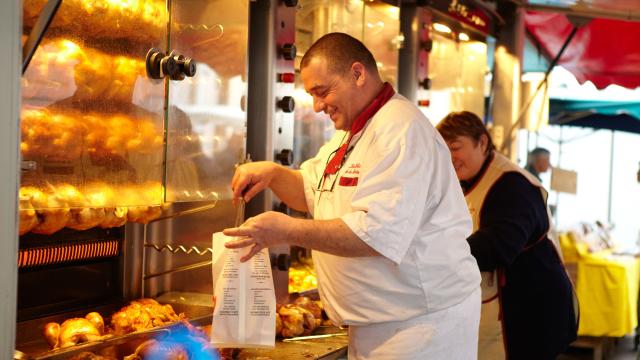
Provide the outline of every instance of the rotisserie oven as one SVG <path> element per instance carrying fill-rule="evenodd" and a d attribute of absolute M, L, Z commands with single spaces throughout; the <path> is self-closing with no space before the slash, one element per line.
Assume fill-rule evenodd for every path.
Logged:
<path fill-rule="evenodd" d="M 200 354 L 213 354 L 205 335 L 195 327 L 211 322 L 211 234 L 231 225 L 235 216 L 228 187 L 236 163 L 245 158 L 246 118 L 241 99 L 246 92 L 246 73 L 232 71 L 223 49 L 232 41 L 238 46 L 241 56 L 231 59 L 235 68 L 246 71 L 248 0 L 189 1 L 177 0 L 65 0 L 50 13 L 47 0 L 23 0 L 23 46 L 34 46 L 33 56 L 22 76 L 22 106 L 20 114 L 21 183 L 19 193 L 18 313 L 16 349 L 32 359 L 147 359 L 162 353 L 172 359 L 201 359 Z"/>

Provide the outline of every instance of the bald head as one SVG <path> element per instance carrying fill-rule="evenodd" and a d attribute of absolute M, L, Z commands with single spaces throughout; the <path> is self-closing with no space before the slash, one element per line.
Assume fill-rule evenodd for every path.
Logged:
<path fill-rule="evenodd" d="M 354 62 L 358 62 L 363 64 L 369 73 L 378 75 L 376 62 L 373 56 L 363 43 L 351 36 L 343 33 L 331 33 L 323 36 L 314 43 L 304 55 L 301 62 L 301 69 L 307 67 L 314 58 L 322 58 L 326 60 L 329 71 L 336 74 L 342 74 L 348 71 Z"/>

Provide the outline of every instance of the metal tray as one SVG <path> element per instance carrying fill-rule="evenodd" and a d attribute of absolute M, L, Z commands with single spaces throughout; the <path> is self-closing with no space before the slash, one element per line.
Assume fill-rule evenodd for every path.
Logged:
<path fill-rule="evenodd" d="M 115 347 L 118 354 L 128 354 L 133 353 L 136 347 L 143 342 L 150 339 L 162 339 L 168 336 L 174 331 L 183 326 L 181 322 L 177 322 L 154 328 L 118 336 L 109 336 L 97 341 L 83 343 L 72 347 L 51 350 L 42 334 L 42 330 L 45 324 L 52 321 L 59 322 L 69 318 L 78 317 L 83 317 L 89 311 L 68 313 L 17 324 L 16 358 L 38 360 L 57 360 L 68 359 L 77 354 L 87 351 L 97 353 L 107 348 Z M 212 320 L 212 307 L 207 307 L 182 304 L 171 304 L 177 313 L 184 313 L 192 325 L 197 326 L 210 325 Z M 119 305 L 109 305 L 93 310 L 103 314 L 112 314 L 123 306 Z"/>

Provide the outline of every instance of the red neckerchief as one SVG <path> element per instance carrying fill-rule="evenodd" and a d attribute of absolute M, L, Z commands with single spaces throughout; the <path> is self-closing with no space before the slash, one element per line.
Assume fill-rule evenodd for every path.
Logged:
<path fill-rule="evenodd" d="M 369 105 L 358 115 L 352 124 L 347 141 L 339 148 L 335 154 L 327 164 L 324 171 L 323 176 L 326 176 L 332 174 L 336 174 L 342 165 L 350 142 L 353 136 L 359 133 L 365 126 L 369 120 L 371 118 L 376 114 L 381 107 L 385 105 L 390 98 L 396 93 L 388 82 L 385 82 L 382 89 Z"/>

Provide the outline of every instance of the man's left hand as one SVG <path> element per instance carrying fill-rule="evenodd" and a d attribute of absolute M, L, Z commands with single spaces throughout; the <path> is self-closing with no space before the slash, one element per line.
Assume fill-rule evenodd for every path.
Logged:
<path fill-rule="evenodd" d="M 295 219 L 279 212 L 269 211 L 248 219 L 240 226 L 235 228 L 229 228 L 222 231 L 224 235 L 237 237 L 237 240 L 228 241 L 224 246 L 231 249 L 251 247 L 249 253 L 240 259 L 243 263 L 248 260 L 264 248 L 275 245 L 288 243 L 290 240 L 290 233 L 293 228 Z"/>

